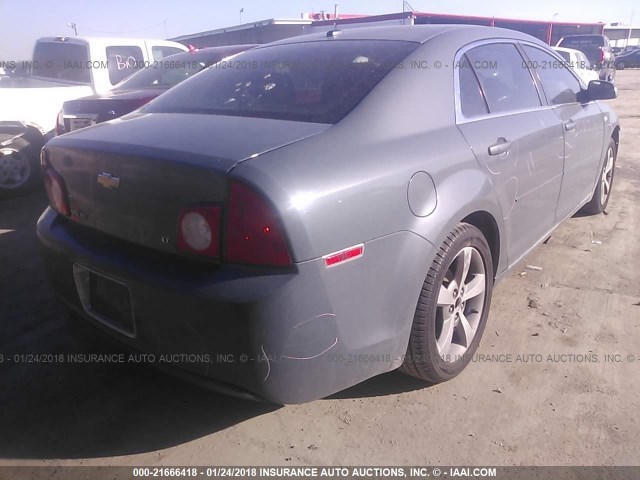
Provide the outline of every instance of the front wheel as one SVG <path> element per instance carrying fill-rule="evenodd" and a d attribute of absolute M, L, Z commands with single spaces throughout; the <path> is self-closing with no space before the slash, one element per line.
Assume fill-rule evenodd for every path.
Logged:
<path fill-rule="evenodd" d="M 481 231 L 474 226 L 466 223 L 459 223 L 446 238 L 440 247 L 424 281 L 415 314 L 406 357 L 401 369 L 405 373 L 433 383 L 443 382 L 457 376 L 470 361 L 478 346 L 484 330 L 489 310 L 493 284 L 493 266 L 490 248 Z"/>
<path fill-rule="evenodd" d="M 616 145 L 613 139 L 610 139 L 605 155 L 601 172 L 592 199 L 583 207 L 583 211 L 589 214 L 599 214 L 605 211 L 610 199 L 615 171 L 616 156 L 617 152 Z"/>

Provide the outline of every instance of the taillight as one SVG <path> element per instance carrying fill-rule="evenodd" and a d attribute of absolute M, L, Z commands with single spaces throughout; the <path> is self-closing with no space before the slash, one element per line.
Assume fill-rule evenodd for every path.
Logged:
<path fill-rule="evenodd" d="M 177 248 L 182 251 L 195 254 L 202 255 L 212 258 L 220 259 L 220 244 L 221 238 L 220 234 L 222 211 L 221 206 L 193 206 L 182 211 L 179 219 L 177 239 Z"/>
<path fill-rule="evenodd" d="M 230 185 L 230 189 L 225 229 L 225 261 L 244 264 L 283 267 L 291 266 L 292 262 L 283 231 L 276 216 L 267 201 L 252 189 L 241 183 L 234 181 Z"/>
<path fill-rule="evenodd" d="M 61 111 L 60 111 L 56 119 L 55 132 L 56 135 L 61 135 L 65 133 L 66 133 L 64 122 L 63 112 Z"/>
<path fill-rule="evenodd" d="M 601 47 L 599 47 L 600 53 L 600 61 L 601 63 L 604 62 L 605 58 L 605 53 L 603 48 Z"/>
<path fill-rule="evenodd" d="M 60 174 L 50 167 L 47 160 L 45 150 L 42 150 L 41 155 L 41 167 L 43 171 L 43 176 L 46 190 L 51 207 L 59 213 L 66 216 L 71 216 L 71 212 L 68 195 L 64 181 Z"/>

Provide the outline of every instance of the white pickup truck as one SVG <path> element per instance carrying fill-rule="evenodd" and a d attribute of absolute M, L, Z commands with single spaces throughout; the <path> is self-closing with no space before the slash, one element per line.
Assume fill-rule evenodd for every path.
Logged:
<path fill-rule="evenodd" d="M 0 75 L 0 197 L 21 193 L 31 188 L 39 174 L 39 150 L 53 134 L 62 104 L 66 101 L 105 92 L 140 68 L 152 65 L 166 56 L 189 50 L 185 46 L 171 41 L 139 39 L 60 37 L 40 38 L 36 43 L 32 60 L 16 66 L 20 69 L 31 71 L 29 76 Z"/>

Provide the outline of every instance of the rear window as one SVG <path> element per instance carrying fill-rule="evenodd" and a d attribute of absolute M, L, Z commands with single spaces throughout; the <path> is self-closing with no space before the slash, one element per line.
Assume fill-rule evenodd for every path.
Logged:
<path fill-rule="evenodd" d="M 563 47 L 568 48 L 580 49 L 580 47 L 599 47 L 605 45 L 605 41 L 603 36 L 599 35 L 581 35 L 579 36 L 565 37 L 561 42 L 559 46 Z"/>
<path fill-rule="evenodd" d="M 58 42 L 38 42 L 35 47 L 33 60 L 34 60 L 32 75 L 59 80 L 70 81 L 87 84 L 91 83 L 90 71 L 87 67 L 87 62 L 89 58 L 86 46 L 68 43 Z"/>
<path fill-rule="evenodd" d="M 233 58 L 214 65 L 207 70 L 169 91 L 144 108 L 144 112 L 159 113 L 193 113 L 279 119 L 319 123 L 336 123 L 357 105 L 374 87 L 385 76 L 419 45 L 413 42 L 393 41 L 342 41 L 336 40 L 271 46 L 245 52 Z"/>
<path fill-rule="evenodd" d="M 156 64 L 137 72 L 119 84 L 115 89 L 121 90 L 154 89 L 152 88 L 167 89 L 172 87 L 201 71 L 209 65 L 209 63 L 193 60 L 176 60 L 174 68 L 170 68 L 170 65 Z M 171 61 L 167 58 L 167 62 Z"/>

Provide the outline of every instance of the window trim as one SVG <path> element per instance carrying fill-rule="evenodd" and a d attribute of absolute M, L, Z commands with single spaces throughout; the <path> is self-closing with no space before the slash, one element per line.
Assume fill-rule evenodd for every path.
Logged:
<path fill-rule="evenodd" d="M 490 118 L 497 118 L 548 109 L 549 106 L 538 82 L 531 69 L 527 68 L 540 102 L 541 106 L 521 109 L 506 112 L 492 113 L 487 101 L 483 86 L 480 82 L 473 66 L 470 66 L 475 75 L 486 102 L 489 113 L 484 115 L 470 117 L 466 117 L 462 112 L 460 89 L 459 69 L 455 66 L 460 64 L 461 57 L 473 48 L 485 45 L 500 44 L 512 44 L 524 62 L 529 58 L 523 56 L 518 44 L 520 41 L 516 39 L 502 38 L 495 38 L 475 41 L 460 48 L 456 53 L 454 59 L 454 75 L 455 116 L 456 124 L 460 124 L 469 123 Z"/>

